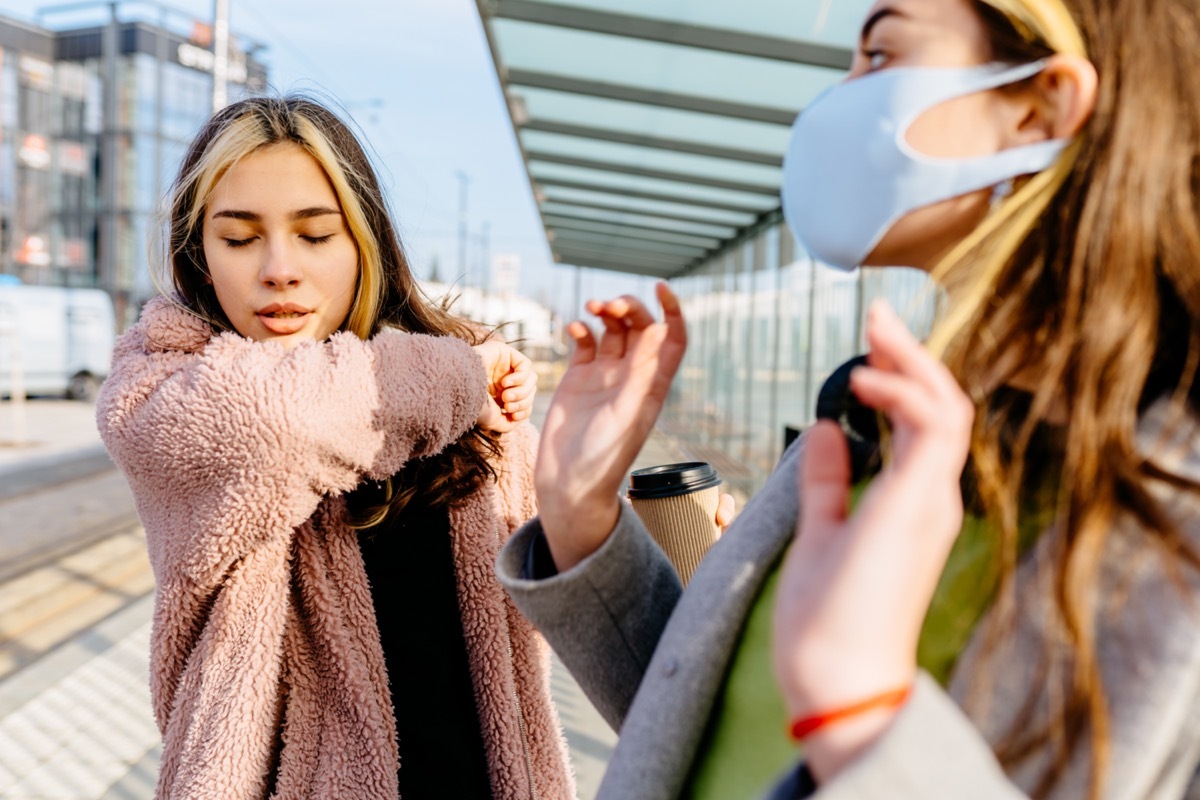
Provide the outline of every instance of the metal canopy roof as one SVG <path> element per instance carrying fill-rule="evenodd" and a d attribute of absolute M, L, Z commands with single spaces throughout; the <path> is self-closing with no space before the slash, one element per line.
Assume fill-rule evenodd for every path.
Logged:
<path fill-rule="evenodd" d="M 564 263 L 660 277 L 679 276 L 780 218 L 779 191 L 782 161 L 793 119 L 806 103 L 838 79 L 849 65 L 858 28 L 869 0 L 585 0 L 476 0 L 554 259 Z"/>

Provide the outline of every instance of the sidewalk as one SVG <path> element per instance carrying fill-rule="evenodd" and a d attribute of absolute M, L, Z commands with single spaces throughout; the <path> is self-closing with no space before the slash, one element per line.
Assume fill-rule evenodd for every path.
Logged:
<path fill-rule="evenodd" d="M 153 600 L 151 591 L 125 595 L 120 608 L 15 673 L 0 678 L 0 797 L 18 800 L 140 800 L 152 798 L 159 752 L 159 735 L 153 720 L 148 691 L 148 651 Z M 94 407 L 83 403 L 46 399 L 25 402 L 25 443 L 15 447 L 10 402 L 0 402 L 0 502 L 22 502 L 20 494 L 4 494 L 4 486 L 13 486 L 35 470 L 69 469 L 68 465 L 97 459 L 102 450 L 94 424 Z M 578 780 L 580 800 L 592 800 L 616 738 L 556 659 L 552 676 L 552 688 Z M 18 581 L 0 582 L 0 646 L 12 636 L 5 610 L 13 601 L 13 593 L 47 592 L 46 579 L 31 575 L 22 588 Z M 635 468 L 686 460 L 670 439 L 656 430 L 635 464 Z M 85 566 L 57 565 L 80 580 L 96 582 Z M 549 395 L 538 397 L 534 420 L 539 426 L 549 402 Z M 139 528 L 122 537 L 121 546 L 128 547 L 128 538 L 142 536 Z"/>
<path fill-rule="evenodd" d="M 98 452 L 102 447 L 95 423 L 94 406 L 87 403 L 56 398 L 27 399 L 23 404 L 15 404 L 10 400 L 0 400 L 0 483 L 11 473 L 51 463 L 65 455 L 75 455 L 81 451 Z"/>

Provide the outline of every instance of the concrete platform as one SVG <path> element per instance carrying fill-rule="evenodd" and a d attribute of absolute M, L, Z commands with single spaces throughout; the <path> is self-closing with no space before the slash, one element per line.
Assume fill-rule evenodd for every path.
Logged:
<path fill-rule="evenodd" d="M 27 400 L 19 432 L 14 427 L 10 402 L 0 402 L 0 549 L 42 526 L 52 527 L 46 506 L 78 505 L 75 520 L 109 512 L 111 528 L 89 543 L 34 570 L 11 570 L 7 579 L 0 573 L 0 797 L 20 800 L 144 800 L 153 797 L 160 738 L 150 708 L 147 667 L 153 585 L 137 520 L 118 519 L 130 503 L 127 489 L 105 462 L 89 404 L 60 400 Z M 616 738 L 556 660 L 552 680 L 554 695 L 569 743 L 581 800 L 593 799 Z M 687 459 L 668 436 L 654 432 L 634 468 Z M 541 422 L 549 397 L 539 397 L 534 421 Z"/>

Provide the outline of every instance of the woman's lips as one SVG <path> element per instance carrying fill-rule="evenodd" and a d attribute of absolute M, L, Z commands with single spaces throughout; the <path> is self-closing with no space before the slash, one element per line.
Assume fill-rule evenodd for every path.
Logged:
<path fill-rule="evenodd" d="M 290 335 L 298 332 L 306 325 L 309 312 L 285 311 L 271 313 L 259 312 L 257 317 L 266 329 L 277 335 Z"/>

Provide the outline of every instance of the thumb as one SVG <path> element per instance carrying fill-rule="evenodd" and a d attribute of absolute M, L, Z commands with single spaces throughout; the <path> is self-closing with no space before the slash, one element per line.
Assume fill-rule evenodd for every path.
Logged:
<path fill-rule="evenodd" d="M 851 472 L 848 446 L 843 432 L 835 423 L 823 419 L 810 428 L 804 438 L 804 451 L 798 473 L 798 485 L 801 509 L 800 530 L 815 532 L 825 530 L 844 521 L 847 517 Z"/>

